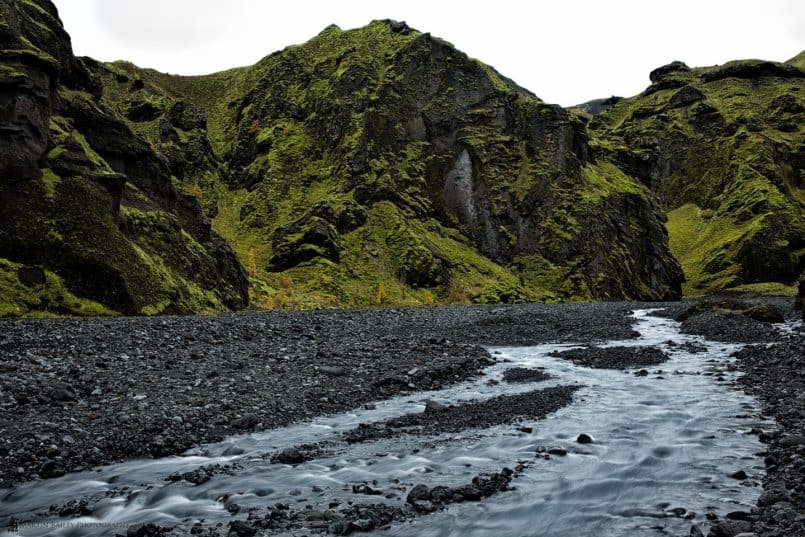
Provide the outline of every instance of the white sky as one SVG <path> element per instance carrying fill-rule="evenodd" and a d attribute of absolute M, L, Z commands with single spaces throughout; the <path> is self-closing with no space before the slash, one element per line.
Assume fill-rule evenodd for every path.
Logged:
<path fill-rule="evenodd" d="M 649 71 L 676 58 L 692 66 L 711 65 L 742 57 L 785 61 L 805 48 L 805 0 L 574 0 L 532 1 L 498 0 L 277 0 L 55 0 L 77 53 L 106 61 L 121 59 L 175 74 L 202 74 L 254 63 L 267 54 L 291 44 L 304 42 L 332 23 L 346 29 L 365 25 L 373 19 L 388 18 L 407 21 L 411 27 L 444 38 L 463 51 L 487 63 L 547 101 L 567 106 L 603 96 L 636 94 L 647 86 Z"/>

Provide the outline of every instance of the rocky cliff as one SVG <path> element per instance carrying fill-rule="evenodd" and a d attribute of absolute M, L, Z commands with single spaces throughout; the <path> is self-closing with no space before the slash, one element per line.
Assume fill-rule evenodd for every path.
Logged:
<path fill-rule="evenodd" d="M 695 70 L 677 62 L 651 72 L 651 86 L 637 97 L 598 100 L 568 111 L 550 104 L 444 41 L 395 21 L 378 21 L 350 32 L 331 26 L 310 41 L 270 55 L 253 66 L 197 77 L 172 76 L 121 62 L 105 64 L 74 56 L 53 5 L 46 1 L 2 0 L 0 75 L 0 195 L 0 281 L 3 314 L 40 310 L 138 313 L 214 311 L 243 307 L 250 298 L 259 307 L 307 307 L 593 299 L 666 299 L 680 296 L 684 266 L 687 292 L 695 294 L 719 289 L 788 290 L 803 269 L 803 55 L 784 63 L 744 61 Z"/>
<path fill-rule="evenodd" d="M 230 247 L 211 228 L 196 199 L 174 187 L 168 160 L 137 135 L 104 98 L 102 81 L 87 68 L 87 62 L 75 57 L 54 5 L 44 0 L 0 0 L 0 221 L 0 315 L 14 315 L 37 311 L 61 314 L 200 312 L 244 307 L 248 299 L 248 277 Z"/>
<path fill-rule="evenodd" d="M 309 42 L 273 54 L 254 66 L 203 77 L 174 77 L 122 63 L 95 65 L 93 70 L 104 82 L 105 96 L 152 147 L 166 155 L 182 189 L 198 195 L 217 229 L 235 248 L 252 274 L 254 301 L 271 306 L 306 306 L 638 298 L 664 299 L 679 296 L 681 271 L 668 251 L 662 213 L 648 189 L 607 161 L 597 161 L 590 151 L 584 119 L 539 99 L 485 65 L 464 55 L 446 42 L 393 21 L 377 21 L 351 32 L 329 27 Z"/>
<path fill-rule="evenodd" d="M 619 101 L 590 121 L 596 155 L 611 161 L 649 187 L 667 210 L 671 250 L 683 267 L 687 278 L 686 295 L 721 289 L 773 291 L 792 284 L 805 266 L 805 196 L 802 171 L 805 160 L 805 73 L 801 54 L 786 64 L 755 60 L 737 61 L 714 67 L 692 68 L 678 61 L 651 72 L 651 85 L 640 95 Z"/>

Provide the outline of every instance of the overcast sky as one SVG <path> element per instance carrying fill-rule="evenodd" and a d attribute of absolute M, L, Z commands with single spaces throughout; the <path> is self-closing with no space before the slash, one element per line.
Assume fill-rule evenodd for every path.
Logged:
<path fill-rule="evenodd" d="M 550 1 L 480 0 L 447 1 L 431 0 L 285 0 L 276 2 L 255 0 L 55 0 L 77 53 L 106 61 L 121 59 L 175 74 L 201 74 L 254 63 L 262 57 L 291 44 L 303 42 L 333 23 L 345 29 L 363 26 L 373 19 L 388 18 L 407 21 L 410 26 L 450 41 L 461 50 L 489 64 L 549 102 L 571 105 L 595 98 L 639 93 L 648 83 L 649 70 L 678 58 L 692 66 L 711 65 L 738 58 L 758 58 L 785 61 L 805 48 L 805 0 L 683 0 L 663 1 L 641 0 L 556 0 Z"/>

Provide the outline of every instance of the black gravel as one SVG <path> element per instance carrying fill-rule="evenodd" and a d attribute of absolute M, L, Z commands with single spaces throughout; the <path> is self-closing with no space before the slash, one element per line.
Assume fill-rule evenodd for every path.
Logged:
<path fill-rule="evenodd" d="M 766 413 L 775 418 L 781 428 L 780 432 L 756 431 L 760 436 L 760 440 L 768 444 L 765 460 L 767 473 L 763 481 L 764 491 L 758 501 L 758 512 L 751 517 L 754 532 L 760 537 L 805 536 L 805 333 L 800 331 L 773 345 L 756 345 L 747 347 L 735 355 L 739 366 L 745 373 L 740 379 L 747 392 L 755 395 L 763 401 Z"/>
<path fill-rule="evenodd" d="M 771 342 L 779 339 L 779 334 L 771 324 L 758 321 L 741 315 L 712 312 L 706 312 L 693 316 L 682 322 L 681 331 L 688 334 L 703 336 L 712 341 L 743 343 Z"/>
<path fill-rule="evenodd" d="M 409 414 L 383 422 L 364 423 L 344 434 L 344 439 L 350 443 L 356 443 L 397 436 L 403 432 L 409 434 L 436 435 L 443 433 L 456 433 L 472 428 L 484 428 L 511 423 L 524 419 L 540 419 L 571 403 L 573 394 L 579 387 L 571 386 L 561 386 L 514 395 L 504 395 L 485 400 L 448 406 L 438 410 L 426 409 L 423 413 Z"/>
<path fill-rule="evenodd" d="M 684 333 L 703 336 L 712 341 L 739 343 L 765 343 L 777 341 L 780 335 L 771 322 L 763 322 L 770 320 L 779 321 L 787 319 L 792 320 L 798 317 L 793 308 L 793 300 L 781 298 L 745 299 L 739 300 L 721 297 L 686 302 L 687 306 L 681 310 L 677 307 L 668 309 L 674 312 L 671 316 L 682 323 L 680 330 Z"/>
<path fill-rule="evenodd" d="M 471 306 L 288 313 L 259 312 L 207 317 L 112 318 L 0 321 L 0 489 L 25 480 L 49 477 L 130 458 L 166 456 L 237 433 L 283 426 L 320 415 L 340 412 L 401 393 L 433 389 L 470 378 L 491 362 L 488 353 L 479 346 L 528 345 L 549 342 L 584 342 L 633 337 L 631 309 L 644 306 L 626 303 L 558 305 Z"/>
<path fill-rule="evenodd" d="M 518 383 L 539 382 L 547 380 L 552 376 L 540 368 L 528 368 L 516 367 L 505 370 L 503 374 L 503 381 L 510 383 Z"/>
<path fill-rule="evenodd" d="M 340 412 L 399 394 L 439 388 L 472 377 L 492 361 L 483 346 L 523 346 L 546 343 L 578 343 L 593 346 L 575 355 L 594 367 L 626 367 L 655 364 L 666 358 L 655 354 L 628 355 L 636 349 L 595 349 L 595 342 L 634 337 L 632 309 L 663 306 L 671 318 L 689 309 L 691 302 L 666 304 L 605 303 L 597 304 L 451 307 L 294 313 L 259 312 L 210 317 L 181 317 L 0 321 L 0 489 L 25 480 L 44 478 L 128 458 L 166 456 L 234 434 L 282 426 L 321 415 Z M 784 439 L 802 433 L 802 389 L 791 380 L 803 371 L 801 340 L 770 352 L 755 346 L 740 362 L 748 364 L 747 387 L 758 391 L 784 426 L 781 437 L 770 436 L 768 495 L 754 524 L 760 536 L 796 535 L 803 524 L 789 513 L 802 513 L 803 448 Z M 405 432 L 436 434 L 538 418 L 569 403 L 574 388 L 563 387 L 495 400 L 487 407 L 463 405 L 405 417 L 365 427 L 366 439 Z M 781 341 L 771 325 L 745 317 L 707 312 L 688 317 L 682 329 L 725 341 Z M 194 473 L 168 476 L 170 480 L 202 481 L 229 468 L 208 467 Z M 357 503 L 336 515 L 348 523 L 366 524 L 364 507 Z M 277 462 L 298 460 L 295 453 L 277 454 Z M 241 526 L 229 528 L 235 536 L 254 528 Z M 139 534 L 150 536 L 155 528 L 142 528 Z M 799 361 L 786 365 L 796 352 Z M 776 534 L 763 528 L 784 528 Z M 82 511 L 80 504 L 65 509 Z M 313 455 L 301 449 L 302 459 Z"/>
<path fill-rule="evenodd" d="M 565 359 L 582 366 L 601 369 L 623 369 L 642 366 L 657 365 L 666 361 L 669 357 L 658 348 L 646 346 L 633 346 L 631 347 L 590 347 L 557 352 L 552 353 L 551 356 Z"/>

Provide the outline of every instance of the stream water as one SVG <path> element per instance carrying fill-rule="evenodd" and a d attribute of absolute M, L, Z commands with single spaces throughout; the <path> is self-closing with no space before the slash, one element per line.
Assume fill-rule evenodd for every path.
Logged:
<path fill-rule="evenodd" d="M 290 427 L 232 438 L 173 457 L 156 460 L 135 460 L 49 480 L 31 482 L 0 492 L 0 528 L 8 527 L 13 517 L 23 522 L 16 533 L 0 530 L 0 535 L 114 535 L 134 524 L 153 522 L 187 534 L 195 522 L 226 525 L 233 518 L 226 506 L 237 503 L 243 519 L 248 509 L 282 502 L 324 510 L 331 501 L 369 501 L 401 505 L 406 497 L 397 484 L 457 485 L 467 483 L 474 475 L 527 461 L 531 463 L 513 482 L 515 489 L 478 502 L 454 505 L 443 511 L 395 525 L 379 534 L 399 536 L 571 536 L 584 535 L 619 536 L 686 535 L 693 521 L 707 527 L 706 512 L 748 511 L 759 494 L 764 461 L 756 454 L 764 448 L 748 430 L 775 426 L 759 419 L 759 402 L 731 387 L 730 355 L 741 346 L 706 341 L 699 337 L 679 334 L 678 323 L 643 310 L 634 313 L 639 339 L 607 342 L 606 346 L 655 345 L 670 354 L 669 362 L 646 368 L 651 374 L 638 377 L 633 370 L 590 369 L 548 355 L 569 345 L 490 349 L 499 361 L 484 371 L 483 376 L 447 389 L 389 399 L 374 406 Z M 348 447 L 339 436 L 356 425 L 422 411 L 428 398 L 451 403 L 533 390 L 556 385 L 580 385 L 572 404 L 543 419 L 523 422 L 534 430 L 527 434 L 510 425 L 427 438 L 406 435 Z M 272 463 L 264 456 L 283 448 L 323 441 L 323 455 L 295 467 Z M 511 367 L 541 367 L 553 377 L 545 382 L 519 384 L 491 383 Z M 233 469 L 198 485 L 165 479 L 172 473 L 189 471 L 208 464 L 231 464 Z M 92 514 L 78 518 L 60 518 L 47 510 L 51 505 L 86 499 Z M 381 490 L 398 492 L 395 498 L 355 496 L 351 484 L 366 482 Z M 534 457 L 540 447 L 565 447 L 568 456 Z M 574 441 L 579 433 L 590 434 L 595 442 L 583 445 Z M 750 476 L 742 482 L 727 476 L 741 468 Z M 706 351 L 690 352 L 687 342 L 706 347 Z"/>

